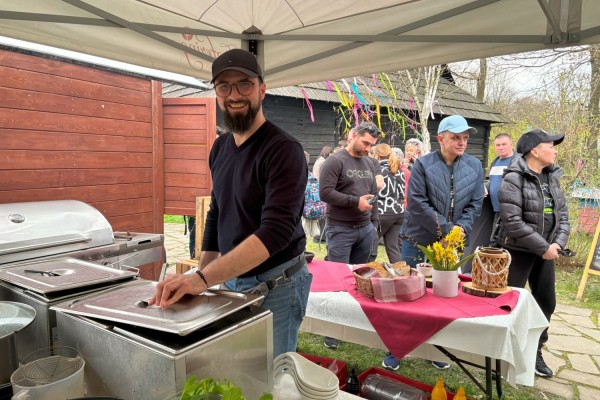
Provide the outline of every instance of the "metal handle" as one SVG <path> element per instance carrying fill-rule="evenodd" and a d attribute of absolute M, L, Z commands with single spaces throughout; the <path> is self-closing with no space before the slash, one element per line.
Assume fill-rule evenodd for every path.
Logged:
<path fill-rule="evenodd" d="M 59 240 L 37 244 L 27 245 L 16 248 L 12 248 L 3 250 L 0 250 L 0 255 L 16 253 L 57 246 L 91 241 L 92 239 L 88 237 L 79 237 L 75 238 Z"/>
<path fill-rule="evenodd" d="M 140 272 L 139 268 L 136 267 L 123 265 L 122 267 L 119 267 L 119 270 L 125 270 L 133 272 L 135 272 L 138 277 L 140 273 Z"/>
<path fill-rule="evenodd" d="M 139 252 L 136 250 L 134 250 L 132 254 L 128 256 L 116 261 L 111 263 L 107 262 L 103 262 L 102 265 L 113 268 L 112 267 L 117 264 L 120 264 L 125 261 L 129 259 L 138 255 L 139 255 Z M 123 270 L 125 268 L 119 267 L 117 268 Z M 131 267 L 126 267 L 129 268 L 133 268 Z"/>

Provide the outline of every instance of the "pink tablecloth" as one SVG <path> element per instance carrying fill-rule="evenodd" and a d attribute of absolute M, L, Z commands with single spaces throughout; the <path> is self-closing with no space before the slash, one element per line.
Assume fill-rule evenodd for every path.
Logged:
<path fill-rule="evenodd" d="M 316 292 L 325 292 L 346 291 L 347 289 L 343 279 L 348 276 L 353 277 L 352 273 L 347 264 L 343 263 L 332 262 L 314 259 L 308 266 L 309 270 L 313 276 L 311 287 L 311 291 Z"/>
<path fill-rule="evenodd" d="M 353 276 L 347 265 L 314 260 L 308 267 L 313 276 L 311 291 L 333 291 L 346 290 L 357 300 L 372 325 L 388 349 L 396 358 L 401 358 L 426 341 L 433 335 L 453 321 L 459 318 L 465 318 L 507 314 L 512 310 L 518 301 L 519 291 L 512 291 L 494 299 L 479 297 L 466 294 L 459 290 L 459 296 L 452 298 L 444 298 L 433 295 L 431 289 L 427 289 L 427 293 L 418 300 L 411 302 L 380 303 L 357 292 Z"/>

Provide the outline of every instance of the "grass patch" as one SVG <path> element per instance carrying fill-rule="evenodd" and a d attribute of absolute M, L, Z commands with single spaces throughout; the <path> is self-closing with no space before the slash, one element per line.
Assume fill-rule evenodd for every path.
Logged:
<path fill-rule="evenodd" d="M 184 224 L 184 218 L 183 216 L 173 215 L 164 215 L 164 221 L 165 223 Z"/>
<path fill-rule="evenodd" d="M 301 332 L 298 338 L 297 351 L 334 359 L 338 359 L 348 363 L 348 373 L 354 368 L 357 374 L 373 367 L 381 367 L 381 363 L 385 355 L 384 351 L 346 342 L 342 342 L 339 348 L 335 350 L 328 349 L 323 344 L 323 337 L 309 333 Z M 464 386 L 467 397 L 474 400 L 484 398 L 482 391 L 476 386 L 458 366 L 454 365 L 448 370 L 438 370 L 432 366 L 430 361 L 410 357 L 406 357 L 400 361 L 400 369 L 394 373 L 434 386 L 439 375 L 443 378 L 448 390 L 455 392 L 459 386 Z M 504 399 L 519 400 L 558 400 L 563 398 L 528 387 L 520 386 L 516 389 L 510 386 L 507 382 L 503 380 Z M 469 367 L 468 370 L 481 382 L 485 382 L 485 376 L 482 370 Z M 494 391 L 494 399 L 498 398 Z"/>

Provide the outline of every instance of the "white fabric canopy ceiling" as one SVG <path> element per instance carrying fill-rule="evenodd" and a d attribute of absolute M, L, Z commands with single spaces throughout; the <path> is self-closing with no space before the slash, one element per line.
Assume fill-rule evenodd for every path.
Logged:
<path fill-rule="evenodd" d="M 246 48 L 257 54 L 269 87 L 276 87 L 396 70 L 527 51 L 596 43 L 600 43 L 600 0 L 239 0 L 0 0 L 0 35 L 204 79 L 210 79 L 211 61 L 228 48 Z"/>

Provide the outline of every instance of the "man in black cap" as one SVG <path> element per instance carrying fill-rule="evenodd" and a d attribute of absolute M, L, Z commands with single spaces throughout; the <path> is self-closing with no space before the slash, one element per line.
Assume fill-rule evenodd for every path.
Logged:
<path fill-rule="evenodd" d="M 260 67 L 254 55 L 244 50 L 234 49 L 224 53 L 215 60 L 212 67 L 212 81 L 228 132 L 217 137 L 210 154 L 209 163 L 213 184 L 210 207 L 207 216 L 198 270 L 188 275 L 172 275 L 159 284 L 153 302 L 161 306 L 168 306 L 176 302 L 185 294 L 199 294 L 211 286 L 224 283 L 227 289 L 242 292 L 259 292 L 267 295 L 262 306 L 273 311 L 273 356 L 296 349 L 297 335 L 307 302 L 312 278 L 308 271 L 304 255 L 306 240 L 301 223 L 304 195 L 307 179 L 307 167 L 302 146 L 295 138 L 267 120 L 263 114 L 261 104 L 266 92 Z"/>
<path fill-rule="evenodd" d="M 500 207 L 500 228 L 496 236 L 496 243 L 510 251 L 511 259 L 507 285 L 524 288 L 527 282 L 534 298 L 549 322 L 556 305 L 554 260 L 558 258 L 561 250 L 565 248 L 568 240 L 570 229 L 566 199 L 559 182 L 563 170 L 554 165 L 557 152 L 555 147 L 565 139 L 563 134 L 551 135 L 540 129 L 535 129 L 522 135 L 517 144 L 517 155 L 506 170 L 498 192 Z M 543 377 L 552 377 L 553 372 L 544 361 L 541 348 L 548 339 L 547 329 L 540 335 L 535 367 L 536 374 Z"/>

